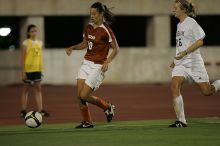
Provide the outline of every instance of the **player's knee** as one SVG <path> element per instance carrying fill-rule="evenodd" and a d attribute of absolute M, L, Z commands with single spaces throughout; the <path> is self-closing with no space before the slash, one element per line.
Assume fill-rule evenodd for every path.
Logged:
<path fill-rule="evenodd" d="M 87 97 L 87 95 L 82 93 L 79 94 L 80 99 L 86 101 Z"/>
<path fill-rule="evenodd" d="M 86 106 L 87 106 L 87 102 L 85 100 L 81 99 L 80 100 L 81 104 L 85 105 Z"/>
<path fill-rule="evenodd" d="M 202 90 L 202 94 L 205 96 L 210 96 L 214 93 L 209 90 Z"/>
<path fill-rule="evenodd" d="M 204 96 L 208 96 L 212 95 L 215 91 L 214 89 L 210 88 L 201 88 L 201 91 Z"/>
<path fill-rule="evenodd" d="M 79 97 L 78 95 L 79 101 L 80 99 L 81 104 L 86 105 L 87 105 L 88 99 L 87 101 L 87 96 L 86 96 L 82 94 L 81 93 Z"/>

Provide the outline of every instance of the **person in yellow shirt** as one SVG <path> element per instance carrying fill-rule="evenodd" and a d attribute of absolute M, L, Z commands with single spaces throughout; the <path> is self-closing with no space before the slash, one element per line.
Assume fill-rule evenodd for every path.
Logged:
<path fill-rule="evenodd" d="M 21 99 L 22 105 L 22 109 L 20 113 L 20 117 L 24 118 L 27 112 L 26 111 L 27 105 L 28 93 L 31 87 L 33 87 L 35 92 L 35 96 L 38 110 L 42 115 L 43 116 L 49 116 L 49 113 L 44 110 L 43 111 L 42 96 L 41 86 L 42 74 L 43 63 L 42 60 L 42 42 L 39 40 L 37 38 L 38 29 L 36 25 L 30 24 L 27 28 L 27 39 L 23 41 L 21 52 L 21 65 L 22 75 L 22 79 L 24 83 L 22 93 Z"/>

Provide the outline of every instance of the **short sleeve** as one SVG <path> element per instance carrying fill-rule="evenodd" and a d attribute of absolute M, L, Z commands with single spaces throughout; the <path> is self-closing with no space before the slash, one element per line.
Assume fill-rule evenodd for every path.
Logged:
<path fill-rule="evenodd" d="M 27 40 L 24 40 L 22 44 L 23 46 L 27 47 L 27 42 L 28 44 Z"/>
<path fill-rule="evenodd" d="M 106 30 L 109 37 L 108 42 L 112 42 L 115 38 L 115 37 L 114 33 L 110 27 L 107 27 Z"/>
<path fill-rule="evenodd" d="M 115 38 L 114 32 L 110 29 L 109 34 L 110 32 L 109 42 L 112 42 Z"/>
<path fill-rule="evenodd" d="M 83 37 L 86 41 L 87 40 L 88 28 L 90 24 L 86 26 L 83 33 Z"/>
<path fill-rule="evenodd" d="M 192 26 L 193 35 L 195 39 L 195 40 L 204 39 L 205 37 L 205 32 L 204 31 L 199 24 L 195 21 L 193 21 Z"/>
<path fill-rule="evenodd" d="M 39 44 L 42 48 L 43 46 L 43 42 L 39 40 Z"/>

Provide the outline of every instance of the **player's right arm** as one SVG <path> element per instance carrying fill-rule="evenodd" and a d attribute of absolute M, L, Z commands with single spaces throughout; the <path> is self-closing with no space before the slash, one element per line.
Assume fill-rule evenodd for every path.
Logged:
<path fill-rule="evenodd" d="M 82 42 L 76 45 L 74 45 L 66 49 L 66 52 L 68 56 L 71 55 L 73 49 L 74 50 L 80 50 L 84 49 L 88 47 L 87 40 L 86 42 L 85 37 Z"/>

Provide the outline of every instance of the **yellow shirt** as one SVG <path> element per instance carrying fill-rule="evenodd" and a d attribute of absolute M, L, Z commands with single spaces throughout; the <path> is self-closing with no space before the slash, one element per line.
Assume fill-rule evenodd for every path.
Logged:
<path fill-rule="evenodd" d="M 32 41 L 34 40 L 28 39 L 24 41 L 23 44 L 26 48 L 26 52 L 24 66 L 25 64 L 24 69 L 24 71 L 27 72 L 42 72 L 43 65 L 42 60 L 42 42 L 38 40 Z"/>

